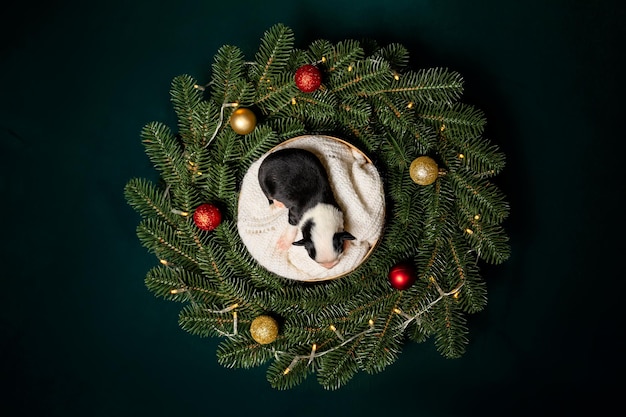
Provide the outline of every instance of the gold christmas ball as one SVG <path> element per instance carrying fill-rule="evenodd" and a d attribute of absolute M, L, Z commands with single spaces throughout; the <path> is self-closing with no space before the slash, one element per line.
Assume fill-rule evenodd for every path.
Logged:
<path fill-rule="evenodd" d="M 253 320 L 251 325 L 250 330 L 252 337 L 255 341 L 261 344 L 268 344 L 273 342 L 277 338 L 278 334 L 278 324 L 276 320 L 268 315 L 263 315 L 258 317 Z"/>
<path fill-rule="evenodd" d="M 248 134 L 254 130 L 257 122 L 255 113 L 249 109 L 240 107 L 235 110 L 232 114 L 230 119 L 230 123 L 233 130 L 240 135 L 244 135 Z"/>
<path fill-rule="evenodd" d="M 427 156 L 420 156 L 413 161 L 410 166 L 410 175 L 412 180 L 416 183 L 420 185 L 429 185 L 433 183 L 438 177 L 439 173 L 439 169 L 437 163 L 431 158 Z"/>

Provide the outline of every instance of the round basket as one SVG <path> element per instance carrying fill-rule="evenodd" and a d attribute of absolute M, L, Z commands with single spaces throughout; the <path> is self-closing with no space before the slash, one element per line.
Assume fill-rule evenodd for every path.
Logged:
<path fill-rule="evenodd" d="M 276 146 L 252 164 L 246 173 L 242 182 L 239 198 L 237 223 L 239 235 L 252 257 L 264 268 L 285 278 L 309 282 L 317 282 L 335 279 L 346 275 L 353 271 L 370 256 L 382 234 L 385 215 L 385 201 L 383 184 L 379 174 L 371 159 L 353 145 L 341 139 L 325 135 L 305 135 L 289 139 Z M 336 199 L 344 214 L 344 226 L 356 239 L 349 242 L 337 266 L 327 269 L 317 263 L 308 256 L 304 248 L 295 246 L 286 251 L 281 251 L 276 248 L 277 240 L 289 226 L 287 220 L 288 210 L 268 204 L 258 182 L 258 170 L 261 163 L 268 154 L 282 148 L 299 148 L 311 151 L 318 156 L 327 171 Z M 299 230 L 296 240 L 302 238 Z"/>

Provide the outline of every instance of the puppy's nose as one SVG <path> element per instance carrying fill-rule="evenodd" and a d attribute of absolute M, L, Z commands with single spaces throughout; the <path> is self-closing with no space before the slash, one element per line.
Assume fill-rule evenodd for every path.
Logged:
<path fill-rule="evenodd" d="M 332 268 L 338 264 L 339 262 L 339 260 L 334 260 L 334 261 L 322 263 L 320 263 L 320 265 L 328 269 Z"/>

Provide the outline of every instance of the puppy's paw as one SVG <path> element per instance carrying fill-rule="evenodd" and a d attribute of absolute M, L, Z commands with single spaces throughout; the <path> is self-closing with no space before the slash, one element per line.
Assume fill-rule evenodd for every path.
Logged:
<path fill-rule="evenodd" d="M 289 226 L 287 230 L 281 235 L 277 242 L 276 246 L 279 251 L 288 251 L 295 239 L 298 231 L 297 227 Z"/>
<path fill-rule="evenodd" d="M 280 236 L 282 237 L 277 241 L 276 247 L 279 251 L 284 252 L 288 251 L 291 246 L 293 242 L 293 240 L 286 239 L 284 236 Z"/>

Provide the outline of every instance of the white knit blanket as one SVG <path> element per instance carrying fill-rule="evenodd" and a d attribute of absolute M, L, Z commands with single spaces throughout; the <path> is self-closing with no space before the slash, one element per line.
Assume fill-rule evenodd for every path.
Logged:
<path fill-rule="evenodd" d="M 286 278 L 302 281 L 321 281 L 338 277 L 350 272 L 363 262 L 381 235 L 384 223 L 385 209 L 384 191 L 381 179 L 374 165 L 358 150 L 335 138 L 329 136 L 305 135 L 286 141 L 272 150 L 293 147 L 309 150 L 316 154 L 326 168 L 337 201 L 344 213 L 344 228 L 357 238 L 350 241 L 337 265 L 328 270 L 311 259 L 303 246 L 292 246 L 286 251 L 280 251 L 276 247 L 279 238 L 288 227 L 288 209 L 275 207 L 269 204 L 260 187 L 257 176 L 260 164 L 267 154 L 252 164 L 244 177 L 240 192 L 238 207 L 238 231 L 243 242 L 252 256 L 266 269 Z M 303 238 L 299 230 L 296 240 Z"/>

